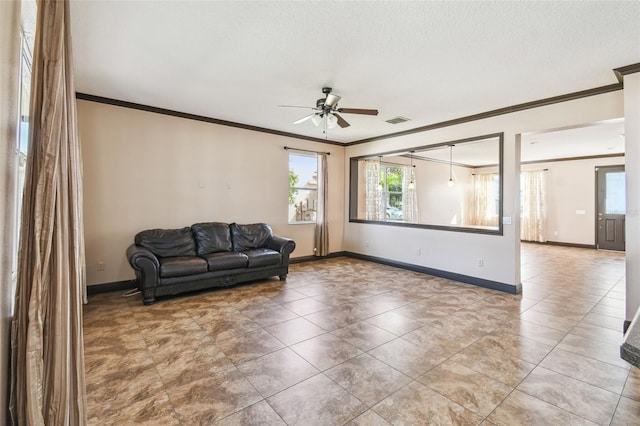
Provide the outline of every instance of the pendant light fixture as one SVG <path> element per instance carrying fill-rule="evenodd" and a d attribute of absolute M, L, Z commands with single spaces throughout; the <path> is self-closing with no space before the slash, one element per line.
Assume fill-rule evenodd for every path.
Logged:
<path fill-rule="evenodd" d="M 410 171 L 409 169 L 410 175 L 410 182 L 408 185 L 408 189 L 413 190 L 415 189 L 414 176 L 413 169 L 413 165 L 412 161 L 413 157 L 413 153 L 416 151 L 410 151 Z"/>
<path fill-rule="evenodd" d="M 454 186 L 455 184 L 452 178 L 452 150 L 454 145 L 450 145 L 450 150 L 449 175 L 449 180 L 447 184 L 450 188 Z"/>

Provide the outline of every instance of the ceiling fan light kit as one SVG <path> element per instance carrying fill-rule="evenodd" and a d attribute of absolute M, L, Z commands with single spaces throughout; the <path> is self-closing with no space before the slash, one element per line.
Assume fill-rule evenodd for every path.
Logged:
<path fill-rule="evenodd" d="M 378 110 L 374 109 L 344 108 L 339 108 L 338 103 L 341 99 L 341 97 L 332 93 L 332 88 L 328 87 L 324 87 L 321 92 L 326 96 L 317 100 L 315 107 L 306 107 L 298 106 L 280 105 L 281 107 L 304 108 L 315 110 L 315 112 L 297 120 L 292 124 L 299 124 L 309 120 L 317 127 L 323 126 L 325 133 L 327 129 L 332 129 L 338 126 L 342 128 L 350 127 L 350 124 L 342 117 L 337 113 L 369 115 L 375 116 L 378 115 Z"/>

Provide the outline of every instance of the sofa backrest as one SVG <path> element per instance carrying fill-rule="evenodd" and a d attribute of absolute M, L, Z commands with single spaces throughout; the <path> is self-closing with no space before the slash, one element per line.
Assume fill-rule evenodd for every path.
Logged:
<path fill-rule="evenodd" d="M 153 229 L 140 232 L 135 236 L 135 244 L 148 249 L 155 255 L 159 257 L 192 256 L 196 256 L 196 245 L 190 227 L 186 227 L 179 229 Z"/>
<path fill-rule="evenodd" d="M 273 235 L 269 225 L 262 223 L 242 225 L 234 223 L 230 225 L 234 252 L 265 247 Z"/>
<path fill-rule="evenodd" d="M 191 228 L 196 244 L 196 251 L 198 256 L 202 256 L 207 254 L 219 252 L 232 251 L 233 247 L 230 228 L 227 223 L 211 222 L 206 223 L 200 223 L 192 225 Z"/>

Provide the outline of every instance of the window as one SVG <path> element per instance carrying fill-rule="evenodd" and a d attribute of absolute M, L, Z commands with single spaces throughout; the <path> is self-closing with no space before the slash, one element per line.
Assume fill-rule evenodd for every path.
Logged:
<path fill-rule="evenodd" d="M 29 133 L 29 114 L 31 73 L 32 59 L 31 46 L 33 46 L 33 37 L 28 33 L 23 30 L 22 35 L 22 46 L 20 67 L 19 96 L 18 100 L 19 104 L 19 121 L 17 129 L 17 134 L 15 150 L 16 171 L 17 175 L 16 181 L 15 200 L 15 232 L 13 236 L 14 253 L 12 261 L 12 283 L 11 306 L 10 311 L 13 315 L 13 302 L 17 277 L 18 257 L 19 235 L 21 223 L 22 203 L 22 198 L 25 180 L 25 174 L 27 157 Z"/>
<path fill-rule="evenodd" d="M 301 223 L 316 223 L 317 198 L 317 175 L 318 165 L 317 154 L 289 153 L 289 167 L 288 222 L 292 224 Z"/>
<path fill-rule="evenodd" d="M 384 204 L 384 219 L 389 220 L 403 220 L 403 204 L 402 206 L 403 195 L 402 191 L 403 185 L 403 180 L 404 168 L 383 164 L 380 168 L 380 186 L 382 189 L 382 200 Z"/>

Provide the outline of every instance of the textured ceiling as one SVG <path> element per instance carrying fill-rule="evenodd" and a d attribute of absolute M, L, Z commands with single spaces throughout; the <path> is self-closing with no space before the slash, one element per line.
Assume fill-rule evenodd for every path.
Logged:
<path fill-rule="evenodd" d="M 71 9 L 76 88 L 80 92 L 308 136 L 324 138 L 323 132 L 309 121 L 296 125 L 292 122 L 308 114 L 309 110 L 277 107 L 283 105 L 314 106 L 323 86 L 330 85 L 341 98 L 340 107 L 377 108 L 381 113 L 376 117 L 347 114 L 343 116 L 353 126 L 329 131 L 328 140 L 346 143 L 522 103 L 616 83 L 612 69 L 640 62 L 640 2 L 297 2 L 139 1 L 71 1 Z M 384 122 L 399 115 L 412 120 L 395 126 Z"/>

